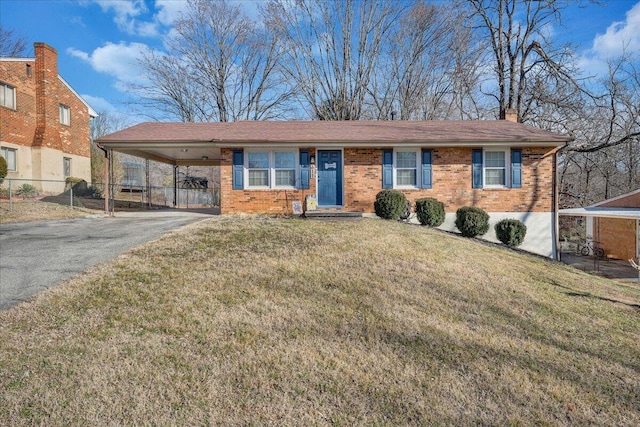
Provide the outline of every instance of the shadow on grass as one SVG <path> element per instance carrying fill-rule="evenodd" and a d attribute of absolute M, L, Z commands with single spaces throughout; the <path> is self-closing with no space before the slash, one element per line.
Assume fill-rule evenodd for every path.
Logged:
<path fill-rule="evenodd" d="M 576 297 L 591 298 L 614 303 L 622 304 L 635 309 L 640 310 L 640 304 L 636 303 L 631 303 L 617 299 L 600 296 L 587 292 L 580 292 L 573 289 L 567 286 L 558 283 L 554 281 L 551 281 L 550 284 L 568 290 L 560 292 L 566 295 Z"/>

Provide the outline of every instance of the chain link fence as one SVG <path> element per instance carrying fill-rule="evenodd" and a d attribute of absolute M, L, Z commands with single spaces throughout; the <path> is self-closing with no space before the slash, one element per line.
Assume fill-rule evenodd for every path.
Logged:
<path fill-rule="evenodd" d="M 105 187 L 103 183 L 95 183 L 91 185 L 84 181 L 78 180 L 42 180 L 5 178 L 0 185 L 0 213 L 12 213 L 16 211 L 37 211 L 47 205 L 53 205 L 96 210 L 104 210 L 104 201 Z M 166 207 L 189 208 L 206 208 L 219 206 L 220 197 L 218 188 L 177 188 L 161 186 L 138 186 L 114 184 L 111 187 L 113 200 L 112 209 L 116 210 L 129 209 L 144 209 Z"/>

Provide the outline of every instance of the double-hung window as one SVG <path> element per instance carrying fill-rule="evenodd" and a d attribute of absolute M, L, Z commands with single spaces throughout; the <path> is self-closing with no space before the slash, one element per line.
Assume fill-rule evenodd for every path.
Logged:
<path fill-rule="evenodd" d="M 0 83 L 0 105 L 11 109 L 15 109 L 16 107 L 15 87 L 13 87 L 7 84 Z"/>
<path fill-rule="evenodd" d="M 247 188 L 265 189 L 270 188 L 291 188 L 295 187 L 296 183 L 297 161 L 298 153 L 294 151 L 248 151 L 246 154 L 246 170 Z"/>
<path fill-rule="evenodd" d="M 69 107 L 62 104 L 60 104 L 59 109 L 59 119 L 61 124 L 69 126 L 70 124 L 70 109 Z"/>
<path fill-rule="evenodd" d="M 16 162 L 17 155 L 17 151 L 18 150 L 6 147 L 0 147 L 0 154 L 5 160 L 7 164 L 7 170 L 13 172 L 17 171 L 17 160 Z"/>
<path fill-rule="evenodd" d="M 478 189 L 485 188 L 522 188 L 523 182 L 523 156 L 522 149 L 518 148 L 504 149 L 483 149 L 479 148 L 472 150 L 472 188 Z"/>
<path fill-rule="evenodd" d="M 395 170 L 396 174 L 396 187 L 417 187 L 417 180 L 418 156 L 416 151 L 396 151 L 396 166 Z"/>
<path fill-rule="evenodd" d="M 484 181 L 486 187 L 503 187 L 507 186 L 507 151 L 489 151 L 485 151 L 484 172 Z"/>
<path fill-rule="evenodd" d="M 393 188 L 406 189 L 414 189 L 418 188 L 427 189 L 432 189 L 432 166 L 433 150 L 425 148 L 417 150 L 405 149 L 388 149 L 382 150 L 382 188 L 387 189 Z"/>
<path fill-rule="evenodd" d="M 286 152 L 274 152 L 275 187 L 295 187 L 296 167 L 296 153 L 288 151 Z"/>
<path fill-rule="evenodd" d="M 248 187 L 259 187 L 268 188 L 270 185 L 269 179 L 270 165 L 269 152 L 248 152 L 247 166 L 248 176 Z"/>

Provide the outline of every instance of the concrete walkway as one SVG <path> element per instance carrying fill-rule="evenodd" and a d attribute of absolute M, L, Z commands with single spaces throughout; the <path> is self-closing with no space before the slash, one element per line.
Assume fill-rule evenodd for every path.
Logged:
<path fill-rule="evenodd" d="M 67 279 L 83 272 L 92 266 L 112 259 L 131 248 L 155 239 L 171 231 L 191 223 L 210 217 L 218 212 L 210 210 L 188 210 L 164 209 L 155 211 L 127 212 L 119 212 L 113 217 L 85 218 L 71 220 L 0 224 L 0 310 L 6 309 L 27 300 L 30 296 L 45 289 L 55 286 Z"/>
<path fill-rule="evenodd" d="M 605 258 L 598 259 L 591 256 L 584 256 L 571 252 L 561 252 L 561 259 L 562 262 L 583 271 L 600 275 L 609 278 L 629 283 L 639 283 L 639 274 L 637 270 L 631 266 L 629 262 L 625 260 L 616 260 Z"/>

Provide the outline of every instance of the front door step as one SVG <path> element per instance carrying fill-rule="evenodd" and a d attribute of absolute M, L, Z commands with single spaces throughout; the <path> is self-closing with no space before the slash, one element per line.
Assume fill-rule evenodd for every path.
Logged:
<path fill-rule="evenodd" d="M 308 219 L 323 220 L 357 220 L 362 218 L 362 212 L 351 212 L 329 211 L 307 211 L 303 216 Z"/>

